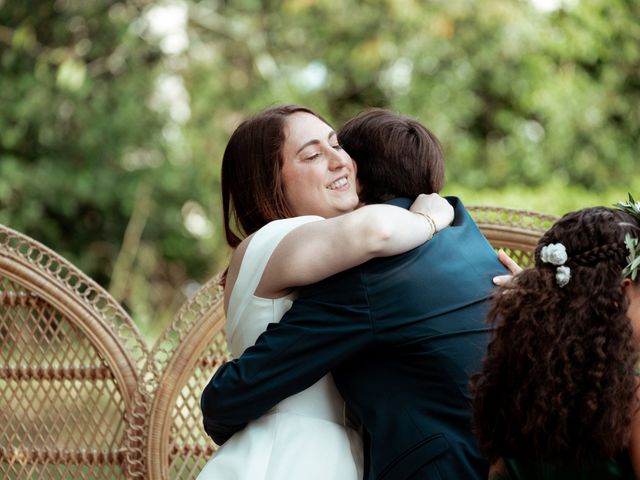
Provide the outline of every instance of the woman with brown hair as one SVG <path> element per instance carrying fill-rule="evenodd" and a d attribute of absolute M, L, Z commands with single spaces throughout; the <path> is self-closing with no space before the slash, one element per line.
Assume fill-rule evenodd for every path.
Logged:
<path fill-rule="evenodd" d="M 637 478 L 640 474 L 640 424 L 638 382 L 635 371 L 639 356 L 640 322 L 640 285 L 636 277 L 639 262 L 632 260 L 640 254 L 637 239 L 640 235 L 640 204 L 631 201 L 620 209 L 589 208 L 565 215 L 542 237 L 535 251 L 535 266 L 515 276 L 513 282 L 496 291 L 488 319 L 495 329 L 482 370 L 472 378 L 475 429 L 481 450 L 493 465 L 490 479 L 612 479 Z"/>
<path fill-rule="evenodd" d="M 338 142 L 335 133 L 323 119 L 306 107 L 284 106 L 267 109 L 241 124 L 231 137 L 224 154 L 222 170 L 222 190 L 226 239 L 234 250 L 226 276 L 225 299 L 228 344 L 233 355 L 239 357 L 272 322 L 278 322 L 295 297 L 295 288 L 313 283 L 378 256 L 390 256 L 415 248 L 451 222 L 454 211 L 447 201 L 435 194 L 419 196 L 410 211 L 389 205 L 370 205 L 359 208 L 354 163 Z M 200 479 L 293 479 L 344 480 L 362 478 L 362 446 L 358 434 L 347 426 L 344 404 L 330 376 L 326 376 L 311 387 L 284 400 L 268 414 L 253 421 L 224 444 L 199 475 Z"/>

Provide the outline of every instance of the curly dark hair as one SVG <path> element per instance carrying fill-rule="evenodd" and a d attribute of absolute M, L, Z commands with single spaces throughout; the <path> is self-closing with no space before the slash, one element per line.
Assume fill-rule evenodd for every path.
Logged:
<path fill-rule="evenodd" d="M 495 292 L 488 320 L 495 328 L 482 370 L 472 377 L 474 426 L 481 451 L 492 463 L 501 457 L 532 459 L 558 464 L 579 464 L 613 457 L 621 453 L 628 445 L 635 387 L 634 368 L 638 359 L 638 352 L 633 342 L 631 325 L 626 313 L 628 304 L 622 288 L 622 271 L 626 264 L 625 233 L 638 230 L 637 221 L 627 213 L 604 207 L 594 207 L 570 213 L 561 218 L 541 239 L 535 251 L 535 266 L 516 276 L 511 287 L 502 287 Z M 571 276 L 569 283 L 561 288 L 556 281 L 556 266 L 540 261 L 542 246 L 561 242 L 566 248 Z"/>

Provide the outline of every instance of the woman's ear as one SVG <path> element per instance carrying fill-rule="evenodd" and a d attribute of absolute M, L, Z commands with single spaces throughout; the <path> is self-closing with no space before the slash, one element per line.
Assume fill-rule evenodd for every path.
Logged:
<path fill-rule="evenodd" d="M 625 295 L 629 301 L 634 302 L 640 302 L 640 282 L 634 281 L 629 278 L 624 278 L 621 284 L 622 290 Z"/>

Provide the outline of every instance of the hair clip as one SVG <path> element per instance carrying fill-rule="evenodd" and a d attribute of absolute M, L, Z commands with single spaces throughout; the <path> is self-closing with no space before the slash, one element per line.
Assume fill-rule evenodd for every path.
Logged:
<path fill-rule="evenodd" d="M 544 246 L 540 251 L 540 258 L 543 263 L 548 263 L 557 266 L 555 278 L 558 285 L 561 288 L 565 286 L 569 283 L 571 276 L 570 267 L 564 265 L 568 258 L 565 247 L 561 242 Z"/>

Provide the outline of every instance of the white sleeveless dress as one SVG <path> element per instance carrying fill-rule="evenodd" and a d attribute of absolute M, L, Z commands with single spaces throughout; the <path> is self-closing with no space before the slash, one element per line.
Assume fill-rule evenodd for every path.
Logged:
<path fill-rule="evenodd" d="M 266 414 L 232 436 L 207 463 L 197 478 L 203 480 L 361 480 L 363 459 L 361 437 L 352 429 L 345 426 L 345 407 L 330 374 L 307 389 L 282 401 Z M 293 303 L 293 295 L 275 299 L 260 298 L 254 295 L 267 263 L 276 247 L 286 234 L 302 224 L 322 219 L 313 215 L 273 221 L 254 234 L 246 250 L 228 305 L 226 330 L 229 347 L 234 357 L 239 357 L 245 349 L 253 344 L 269 323 L 278 322 Z"/>

